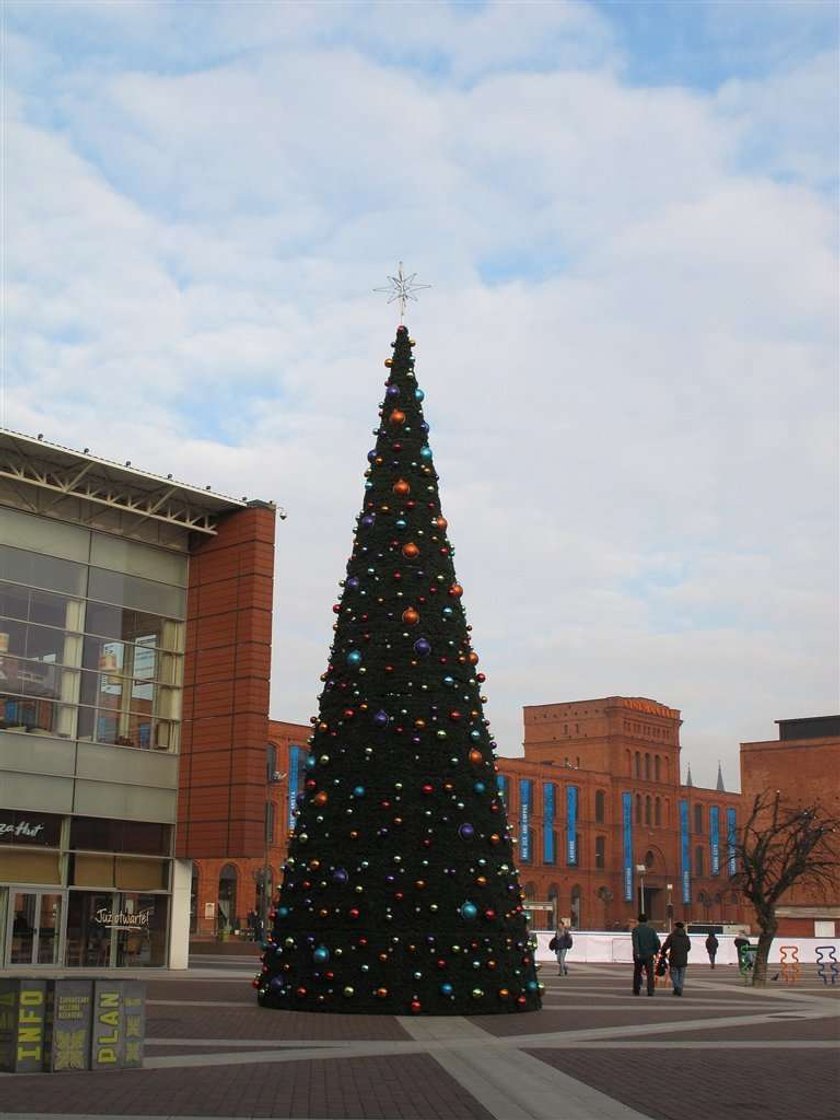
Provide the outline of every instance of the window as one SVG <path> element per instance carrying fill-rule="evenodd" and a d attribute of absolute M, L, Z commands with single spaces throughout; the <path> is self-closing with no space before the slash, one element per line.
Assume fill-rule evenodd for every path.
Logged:
<path fill-rule="evenodd" d="M 645 777 L 646 780 L 651 780 L 652 775 L 651 766 L 651 757 L 649 753 L 646 753 L 644 757 Z"/>
<path fill-rule="evenodd" d="M 701 877 L 705 875 L 705 868 L 704 851 L 703 847 L 698 845 L 695 849 L 695 863 L 694 872 L 696 876 Z"/>
<path fill-rule="evenodd" d="M 642 822 L 642 800 L 641 795 L 637 794 L 635 798 L 635 822 L 640 825 Z"/>
<path fill-rule="evenodd" d="M 595 837 L 595 865 L 597 869 L 604 869 L 606 862 L 605 858 L 606 838 L 601 835 Z"/>
<path fill-rule="evenodd" d="M 645 824 L 649 826 L 652 824 L 652 798 L 648 795 L 645 799 Z"/>
<path fill-rule="evenodd" d="M 605 820 L 605 792 L 601 790 L 597 790 L 595 794 L 595 819 L 596 823 L 603 823 Z"/>
<path fill-rule="evenodd" d="M 654 822 L 655 826 L 661 826 L 662 822 L 661 801 L 660 797 L 656 797 L 654 805 Z"/>
<path fill-rule="evenodd" d="M 658 783 L 661 779 L 661 757 L 657 754 L 654 760 L 654 767 L 655 779 Z"/>
<path fill-rule="evenodd" d="M 637 778 L 641 777 L 641 757 L 640 752 L 636 751 L 634 757 L 635 775 Z"/>
<path fill-rule="evenodd" d="M 265 844 L 270 845 L 275 842 L 276 816 L 276 807 L 274 802 L 270 800 L 265 803 Z"/>
<path fill-rule="evenodd" d="M 695 834 L 703 834 L 703 806 L 700 804 L 695 804 L 694 809 L 694 830 Z"/>

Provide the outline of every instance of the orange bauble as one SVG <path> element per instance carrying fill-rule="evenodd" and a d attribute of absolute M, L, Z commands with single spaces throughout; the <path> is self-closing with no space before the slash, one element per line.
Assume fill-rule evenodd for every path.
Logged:
<path fill-rule="evenodd" d="M 419 613 L 415 608 L 410 607 L 403 611 L 401 618 L 403 622 L 408 625 L 414 625 L 418 623 L 420 619 Z"/>
<path fill-rule="evenodd" d="M 392 491 L 395 495 L 404 497 L 411 493 L 411 489 L 410 484 L 403 479 L 399 479 L 392 487 Z"/>
<path fill-rule="evenodd" d="M 469 760 L 472 765 L 481 765 L 484 761 L 482 753 L 474 748 L 469 751 Z"/>
<path fill-rule="evenodd" d="M 420 551 L 419 547 L 413 542 L 407 542 L 401 550 L 404 557 L 408 559 L 414 559 L 419 555 Z"/>
<path fill-rule="evenodd" d="M 406 419 L 406 415 L 402 410 L 396 409 L 390 412 L 389 421 L 392 425 L 399 426 L 403 425 Z"/>

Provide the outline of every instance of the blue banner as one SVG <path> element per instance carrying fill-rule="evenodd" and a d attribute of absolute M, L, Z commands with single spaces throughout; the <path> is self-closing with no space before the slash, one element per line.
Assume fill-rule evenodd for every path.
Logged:
<path fill-rule="evenodd" d="M 625 791 L 622 795 L 623 862 L 624 900 L 632 902 L 634 897 L 633 878 L 633 860 L 632 813 L 633 799 L 631 793 Z"/>
<path fill-rule="evenodd" d="M 521 862 L 530 861 L 532 857 L 530 842 L 530 823 L 531 813 L 532 783 L 531 779 L 520 779 L 519 788 L 520 805 L 519 822 L 519 848 Z"/>
<path fill-rule="evenodd" d="M 710 854 L 710 869 L 712 877 L 720 874 L 720 812 L 718 806 L 711 806 L 709 812 Z"/>
<path fill-rule="evenodd" d="M 296 818 L 295 813 L 297 806 L 297 798 L 300 791 L 299 783 L 303 750 L 300 746 L 292 745 L 289 750 L 288 777 L 288 803 L 287 817 L 289 831 L 294 828 Z"/>
<path fill-rule="evenodd" d="M 681 894 L 683 903 L 688 905 L 691 901 L 691 878 L 690 855 L 689 812 L 689 804 L 687 800 L 680 800 L 679 805 L 680 834 L 681 872 Z"/>
<path fill-rule="evenodd" d="M 738 836 L 737 829 L 736 810 L 733 808 L 727 808 L 727 849 L 728 873 L 731 877 L 736 874 L 738 870 L 737 852 Z"/>
<path fill-rule="evenodd" d="M 577 825 L 578 791 L 577 787 L 569 786 L 566 791 L 567 809 L 567 827 L 566 862 L 571 866 L 578 864 L 577 839 Z"/>
<path fill-rule="evenodd" d="M 508 798 L 508 780 L 506 776 L 500 773 L 497 776 L 497 789 L 504 802 L 507 802 Z"/>
<path fill-rule="evenodd" d="M 555 838 L 556 786 L 552 783 L 546 783 L 543 788 L 544 819 L 543 832 L 543 862 L 551 864 L 556 862 Z"/>

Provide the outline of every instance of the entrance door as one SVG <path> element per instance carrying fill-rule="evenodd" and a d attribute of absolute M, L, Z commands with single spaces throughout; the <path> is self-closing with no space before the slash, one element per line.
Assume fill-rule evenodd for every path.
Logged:
<path fill-rule="evenodd" d="M 61 893 L 32 891 L 16 891 L 12 889 L 11 894 L 13 916 L 11 925 L 9 959 L 10 966 L 57 965 L 60 960 L 63 897 Z"/>

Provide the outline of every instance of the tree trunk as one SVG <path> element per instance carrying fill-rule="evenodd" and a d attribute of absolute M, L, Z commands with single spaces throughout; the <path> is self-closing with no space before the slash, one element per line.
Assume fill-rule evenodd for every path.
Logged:
<path fill-rule="evenodd" d="M 761 929 L 758 941 L 758 946 L 753 974 L 753 984 L 762 986 L 766 985 L 767 977 L 769 952 L 776 933 L 778 924 L 775 918 L 775 914 L 770 915 L 760 915 L 760 921 Z"/>

